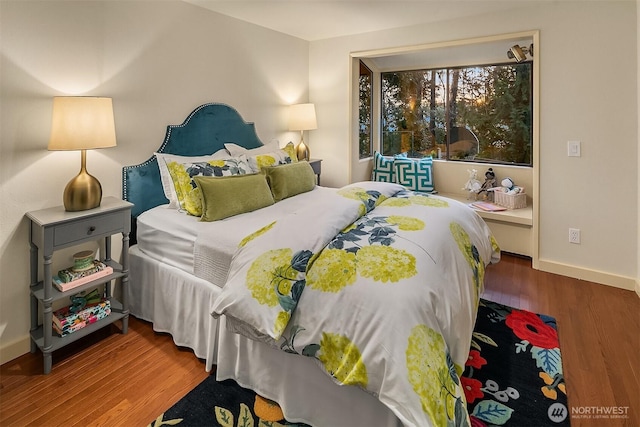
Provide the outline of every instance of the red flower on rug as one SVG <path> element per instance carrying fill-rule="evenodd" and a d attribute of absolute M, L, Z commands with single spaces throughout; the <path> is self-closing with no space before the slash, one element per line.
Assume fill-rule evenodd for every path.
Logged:
<path fill-rule="evenodd" d="M 534 346 L 545 349 L 559 348 L 558 336 L 555 329 L 547 325 L 534 313 L 527 311 L 514 310 L 506 317 L 506 323 L 513 331 L 516 336 L 523 340 L 527 341 Z"/>
<path fill-rule="evenodd" d="M 487 424 L 483 422 L 483 421 L 472 415 L 470 416 L 471 426 L 472 427 L 487 427 Z"/>
<path fill-rule="evenodd" d="M 487 361 L 481 356 L 479 351 L 475 350 L 471 350 L 469 354 L 467 362 L 466 361 L 465 366 L 471 366 L 474 368 L 479 369 L 483 366 L 487 364 Z"/>
<path fill-rule="evenodd" d="M 469 404 L 473 403 L 477 398 L 483 398 L 484 394 L 482 390 L 481 391 L 482 383 L 477 380 L 472 378 L 468 378 L 463 376 L 459 379 L 461 380 L 466 399 Z"/>

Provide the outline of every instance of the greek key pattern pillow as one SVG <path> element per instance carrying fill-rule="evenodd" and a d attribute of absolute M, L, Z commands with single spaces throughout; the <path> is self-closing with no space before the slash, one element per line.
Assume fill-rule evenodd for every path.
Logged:
<path fill-rule="evenodd" d="M 384 182 L 395 183 L 394 158 L 381 155 L 377 150 L 374 154 L 374 164 L 372 174 L 372 181 Z"/>
<path fill-rule="evenodd" d="M 393 161 L 393 166 L 395 173 L 395 178 L 397 183 L 404 186 L 410 190 L 424 192 L 430 192 L 434 191 L 434 184 L 432 170 L 433 161 L 431 157 L 420 158 L 422 159 L 396 158 Z"/>

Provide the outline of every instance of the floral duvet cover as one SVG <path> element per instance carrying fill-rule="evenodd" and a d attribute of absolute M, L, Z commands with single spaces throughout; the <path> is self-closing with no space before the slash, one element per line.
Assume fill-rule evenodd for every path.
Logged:
<path fill-rule="evenodd" d="M 226 315 L 228 327 L 233 331 L 278 347 L 284 351 L 314 358 L 322 369 L 338 384 L 358 386 L 377 397 L 407 426 L 469 425 L 460 378 L 467 357 L 486 265 L 499 260 L 499 248 L 484 221 L 468 206 L 446 198 L 407 191 L 395 183 L 363 182 L 345 186 L 335 193 L 326 194 L 305 212 L 283 218 L 247 236 L 234 256 L 228 280 L 212 310 L 214 316 Z"/>

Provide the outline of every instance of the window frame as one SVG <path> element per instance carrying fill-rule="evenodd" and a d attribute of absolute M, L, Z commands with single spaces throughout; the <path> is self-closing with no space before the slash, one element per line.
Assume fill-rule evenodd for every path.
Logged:
<path fill-rule="evenodd" d="M 443 65 L 441 52 L 446 51 L 448 58 L 466 58 L 477 57 L 477 50 L 488 48 L 496 51 L 496 57 L 504 58 L 507 49 L 515 44 L 526 45 L 533 44 L 536 48 L 533 60 L 533 110 L 532 129 L 533 133 L 532 144 L 532 167 L 506 166 L 506 168 L 516 168 L 527 172 L 531 175 L 530 186 L 527 191 L 532 201 L 532 268 L 539 268 L 540 207 L 538 202 L 540 190 L 540 97 L 541 66 L 540 54 L 545 48 L 540 42 L 540 29 L 530 29 L 521 31 L 499 34 L 490 34 L 482 36 L 444 40 L 430 42 L 425 41 L 410 45 L 399 45 L 394 47 L 370 48 L 350 51 L 351 64 L 356 64 L 358 59 L 364 59 L 368 66 L 372 61 L 375 85 L 380 84 L 376 73 L 385 70 L 385 64 L 390 61 L 408 64 L 417 55 L 425 55 L 429 58 L 428 62 L 437 65 Z M 372 158 L 360 160 L 352 155 L 348 174 L 350 182 L 368 179 L 371 170 Z M 472 164 L 434 160 L 434 170 L 449 170 L 462 171 Z M 356 123 L 358 113 L 355 86 L 357 79 L 354 69 L 350 91 L 351 99 L 351 115 L 350 124 Z M 350 140 L 351 150 L 357 150 L 358 137 L 354 126 L 350 126 Z M 374 137 L 379 139 L 377 129 L 380 124 L 374 121 Z M 374 149 L 378 149 L 381 142 L 377 139 L 374 142 Z M 374 110 L 381 108 L 374 99 Z M 382 57 L 386 63 L 379 62 Z M 452 61 L 448 65 L 457 65 Z M 398 57 L 402 61 L 395 61 Z M 424 39 L 430 37 L 426 34 Z M 406 65 L 406 69 L 412 68 Z M 488 163 L 481 166 L 489 166 Z"/>
<path fill-rule="evenodd" d="M 532 168 L 534 164 L 534 96 L 535 90 L 534 63 L 531 59 L 518 63 L 511 61 L 498 61 L 451 66 L 441 66 L 437 67 L 391 70 L 379 71 L 380 80 L 384 82 L 384 75 L 416 72 L 424 74 L 430 72 L 435 76 L 441 73 L 445 73 L 444 86 L 444 105 L 439 105 L 445 112 L 444 122 L 446 131 L 444 144 L 433 143 L 432 155 L 437 152 L 436 158 L 446 161 L 476 163 L 491 165 L 501 165 L 518 166 Z M 452 72 L 456 70 L 491 67 L 516 66 L 519 65 L 527 65 L 529 74 L 529 111 L 528 124 L 529 130 L 528 141 L 529 163 L 524 162 L 504 161 L 496 159 L 484 159 L 480 158 L 464 159 L 452 158 L 451 145 L 451 138 L 452 132 L 449 128 L 450 97 L 451 91 L 450 85 Z M 392 155 L 398 153 L 385 153 L 384 147 L 385 137 L 384 115 L 385 101 L 384 84 L 381 82 L 378 94 L 381 106 L 378 116 L 380 133 L 378 139 L 378 149 L 384 155 Z M 444 150 L 439 149 L 438 145 L 444 145 Z M 459 122 L 458 128 L 465 124 Z"/>
<path fill-rule="evenodd" d="M 360 160 L 369 158 L 373 156 L 375 150 L 374 147 L 374 136 L 373 127 L 375 119 L 375 114 L 373 106 L 374 104 L 374 71 L 360 59 L 359 61 L 358 100 L 358 151 Z M 362 132 L 360 131 L 363 125 L 360 119 L 361 117 L 361 110 L 362 106 L 360 102 L 362 92 L 361 83 L 361 79 L 363 75 L 363 68 L 368 72 L 369 80 L 369 101 L 368 105 L 369 111 L 368 136 L 369 141 L 368 148 L 368 152 L 363 154 L 362 147 Z"/>

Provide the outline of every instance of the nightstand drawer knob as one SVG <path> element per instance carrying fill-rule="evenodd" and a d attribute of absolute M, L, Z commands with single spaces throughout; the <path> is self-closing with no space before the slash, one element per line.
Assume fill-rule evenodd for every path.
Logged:
<path fill-rule="evenodd" d="M 90 226 L 88 230 L 87 234 L 92 234 L 96 229 L 96 227 L 94 226 Z"/>

